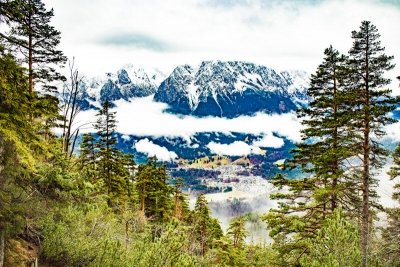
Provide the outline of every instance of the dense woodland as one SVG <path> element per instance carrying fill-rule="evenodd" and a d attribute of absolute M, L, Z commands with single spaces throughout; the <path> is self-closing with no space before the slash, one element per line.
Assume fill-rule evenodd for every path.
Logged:
<path fill-rule="evenodd" d="M 305 176 L 290 180 L 279 174 L 271 181 L 283 190 L 272 197 L 279 201 L 279 207 L 271 210 L 263 216 L 273 242 L 269 244 L 246 243 L 247 225 L 252 216 L 241 216 L 234 219 L 225 234 L 216 219 L 212 218 L 205 196 L 199 194 L 194 208 L 189 210 L 187 197 L 182 191 L 183 179 L 168 177 L 165 166 L 152 157 L 146 164 L 136 165 L 132 155 L 125 154 L 117 149 L 115 133 L 117 125 L 111 103 L 105 102 L 97 115 L 94 134 L 84 134 L 77 154 L 77 140 L 81 134 L 71 126 L 80 108 L 76 99 L 80 77 L 72 60 L 68 60 L 58 48 L 62 34 L 51 25 L 53 10 L 43 4 L 41 0 L 0 0 L 1 39 L 0 46 L 0 267 L 5 266 L 400 266 L 400 208 L 386 209 L 379 205 L 376 190 L 380 170 L 388 159 L 394 162 L 389 174 L 393 180 L 400 176 L 400 146 L 392 154 L 378 142 L 384 134 L 382 127 L 396 121 L 389 116 L 399 101 L 388 88 L 392 82 L 384 75 L 393 68 L 393 57 L 385 54 L 377 28 L 370 21 L 363 21 L 358 29 L 351 33 L 353 44 L 347 54 L 342 54 L 331 46 L 326 49 L 320 65 L 312 76 L 308 93 L 312 100 L 308 107 L 298 111 L 298 116 L 304 120 L 303 140 L 292 152 L 292 158 L 285 163 L 285 168 L 300 168 Z M 60 72 L 60 67 L 69 66 L 70 77 L 66 78 Z M 399 183 L 392 198 L 400 201 Z M 61 134 L 56 135 L 53 129 L 60 129 Z"/>

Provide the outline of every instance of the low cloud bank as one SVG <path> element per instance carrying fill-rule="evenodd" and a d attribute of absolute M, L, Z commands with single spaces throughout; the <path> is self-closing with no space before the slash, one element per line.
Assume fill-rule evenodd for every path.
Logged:
<path fill-rule="evenodd" d="M 238 156 L 245 156 L 251 154 L 263 154 L 262 150 L 258 147 L 250 145 L 242 141 L 236 141 L 230 144 L 221 144 L 213 142 L 211 142 L 206 146 L 212 151 L 210 152 L 217 154 L 217 155 Z"/>
<path fill-rule="evenodd" d="M 258 113 L 253 116 L 241 116 L 236 118 L 230 119 L 218 117 L 202 117 L 184 116 L 172 114 L 166 112 L 168 106 L 163 103 L 153 102 L 151 97 L 139 98 L 135 99 L 130 102 L 124 101 L 117 101 L 116 106 L 118 125 L 118 131 L 123 134 L 140 136 L 167 137 L 181 137 L 189 140 L 194 134 L 205 132 L 219 132 L 227 134 L 234 132 L 258 135 L 264 135 L 265 139 L 258 141 L 262 143 L 269 143 L 268 146 L 272 143 L 276 146 L 280 146 L 283 141 L 273 135 L 275 134 L 287 138 L 292 141 L 296 142 L 301 140 L 300 132 L 301 126 L 300 122 L 297 118 L 295 113 L 273 114 Z"/>
<path fill-rule="evenodd" d="M 153 142 L 146 138 L 135 143 L 133 147 L 139 152 L 143 153 L 150 157 L 155 156 L 160 160 L 163 161 L 172 161 L 179 157 L 177 155 L 174 151 L 170 151 L 166 148 L 153 143 Z"/>

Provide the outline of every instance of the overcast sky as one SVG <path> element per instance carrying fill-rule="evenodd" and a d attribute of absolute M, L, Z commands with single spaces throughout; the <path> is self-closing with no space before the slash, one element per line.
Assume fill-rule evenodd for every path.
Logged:
<path fill-rule="evenodd" d="M 61 48 L 68 57 L 75 56 L 78 68 L 87 75 L 99 75 L 108 71 L 114 71 L 128 63 L 140 66 L 156 67 L 168 74 L 176 66 L 182 64 L 196 64 L 203 60 L 237 60 L 248 61 L 279 69 L 302 69 L 312 73 L 321 61 L 323 50 L 331 44 L 345 54 L 352 44 L 351 31 L 358 29 L 362 20 L 371 20 L 378 28 L 382 36 L 382 43 L 386 48 L 387 53 L 395 56 L 395 64 L 400 65 L 400 0 L 291 0 L 287 1 L 269 0 L 106 0 L 44 0 L 48 7 L 53 7 L 55 12 L 53 23 L 62 33 Z M 400 67 L 397 65 L 395 73 L 399 74 Z"/>

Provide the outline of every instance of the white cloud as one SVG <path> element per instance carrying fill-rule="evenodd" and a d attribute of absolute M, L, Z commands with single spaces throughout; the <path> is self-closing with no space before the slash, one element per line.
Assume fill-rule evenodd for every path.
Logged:
<path fill-rule="evenodd" d="M 258 135 L 266 134 L 271 136 L 275 133 L 296 142 L 301 140 L 300 131 L 301 125 L 294 113 L 278 114 L 270 114 L 258 113 L 254 116 L 242 116 L 231 119 L 216 117 L 205 117 L 179 116 L 165 112 L 167 105 L 162 103 L 153 102 L 151 97 L 133 99 L 131 102 L 121 101 L 116 101 L 117 109 L 118 131 L 123 134 L 141 136 L 154 136 L 181 137 L 189 140 L 194 134 L 204 132 L 219 132 L 227 134 L 234 132 Z M 268 137 L 276 142 L 275 138 Z"/>
<path fill-rule="evenodd" d="M 380 198 L 379 199 L 379 203 L 386 207 L 392 208 L 398 206 L 400 205 L 397 201 L 393 200 L 392 195 L 394 191 L 394 187 L 396 183 L 400 182 L 398 178 L 392 181 L 387 173 L 392 165 L 393 165 L 393 160 L 389 160 L 383 168 L 379 170 L 379 174 L 377 175 L 378 179 L 378 183 L 377 192 Z"/>
<path fill-rule="evenodd" d="M 246 143 L 242 141 L 236 141 L 230 144 L 221 144 L 213 142 L 211 142 L 206 146 L 212 151 L 210 152 L 217 154 L 217 155 L 238 156 L 245 156 L 251 154 L 261 154 L 263 153 L 259 147 L 249 145 Z"/>
<path fill-rule="evenodd" d="M 61 47 L 69 57 L 75 56 L 81 73 L 96 74 L 114 70 L 128 63 L 158 67 L 169 73 L 174 66 L 187 63 L 196 64 L 202 60 L 244 60 L 281 69 L 303 69 L 313 73 L 323 57 L 323 50 L 331 44 L 345 54 L 352 44 L 351 31 L 358 30 L 361 20 L 371 20 L 378 28 L 382 36 L 382 45 L 386 47 L 388 54 L 394 55 L 397 62 L 400 57 L 400 38 L 397 27 L 400 23 L 400 6 L 396 4 L 390 5 L 377 0 L 340 0 L 318 1 L 314 4 L 304 1 L 274 1 L 248 0 L 245 4 L 228 7 L 221 5 L 209 5 L 210 1 L 198 0 L 189 1 L 185 0 L 150 0 L 146 1 L 132 0 L 96 0 L 95 4 L 88 0 L 50 1 L 45 0 L 48 6 L 55 9 L 54 25 L 62 32 Z M 139 43 L 131 46 L 105 45 L 100 41 L 116 35 L 122 36 L 126 34 L 126 43 L 134 41 Z M 167 43 L 169 50 L 153 49 L 163 45 Z M 398 64 L 392 78 L 400 73 Z"/>
<path fill-rule="evenodd" d="M 253 146 L 264 147 L 279 148 L 283 146 L 284 144 L 284 140 L 271 134 L 267 134 L 263 136 L 263 138 L 257 141 L 253 142 Z"/>
<path fill-rule="evenodd" d="M 400 142 L 400 122 L 396 122 L 396 123 L 391 124 L 384 127 L 384 128 L 386 135 L 386 139 L 388 139 L 394 142 Z"/>
<path fill-rule="evenodd" d="M 233 155 L 247 155 L 251 153 L 258 154 L 262 153 L 260 147 L 268 147 L 277 148 L 281 147 L 284 143 L 283 139 L 274 135 L 285 137 L 293 142 L 297 142 L 301 141 L 300 130 L 302 126 L 294 113 L 278 114 L 270 114 L 258 113 L 254 116 L 241 116 L 236 118 L 230 119 L 218 117 L 197 117 L 177 115 L 165 112 L 168 106 L 163 103 L 153 102 L 151 97 L 137 98 L 129 102 L 122 100 L 116 101 L 117 107 L 114 109 L 117 113 L 116 117 L 118 122 L 118 127 L 117 131 L 123 135 L 124 140 L 128 141 L 129 135 L 134 135 L 140 137 L 165 137 L 169 138 L 180 137 L 186 140 L 190 146 L 193 136 L 198 133 L 211 132 L 222 133 L 228 135 L 232 133 L 239 133 L 259 135 L 263 137 L 249 145 L 244 142 L 235 142 L 232 144 L 226 145 L 214 143 L 210 143 L 208 147 L 216 154 Z M 156 145 L 145 139 L 140 141 L 139 148 L 144 150 L 140 152 L 149 153 L 153 151 L 157 151 L 156 156 L 169 159 L 173 158 L 164 147 L 162 150 L 155 147 Z M 77 120 L 80 124 L 94 122 L 96 117 L 93 111 L 89 110 L 80 113 Z M 93 132 L 94 128 L 85 128 L 80 132 Z M 193 144 L 192 147 L 197 148 L 199 144 Z M 140 145 L 147 145 L 145 149 Z"/>
<path fill-rule="evenodd" d="M 233 146 L 223 147 L 219 147 L 217 143 L 209 148 L 215 153 L 221 153 L 227 155 L 246 155 L 252 153 L 256 154 L 261 153 L 260 147 L 270 147 L 277 148 L 281 147 L 284 143 L 283 139 L 273 135 L 275 134 L 295 142 L 301 141 L 300 130 L 302 126 L 294 113 L 278 114 L 270 114 L 258 113 L 254 116 L 242 116 L 231 119 L 216 117 L 197 117 L 176 115 L 165 112 L 168 106 L 163 103 L 153 102 L 151 97 L 137 98 L 129 102 L 122 100 L 116 102 L 116 106 L 117 131 L 123 135 L 124 140 L 129 140 L 127 136 L 132 135 L 140 137 L 164 137 L 171 138 L 180 137 L 186 140 L 188 144 L 195 148 L 199 146 L 197 143 L 192 144 L 192 139 L 195 134 L 199 133 L 214 132 L 226 134 L 237 133 L 251 134 L 264 137 L 249 145 L 243 142 L 237 143 Z M 96 120 L 95 111 L 91 110 L 79 113 L 76 125 L 93 123 Z M 158 151 L 157 158 L 161 155 L 164 158 L 174 158 L 162 153 L 167 150 L 160 151 L 155 149 L 151 150 L 148 149 L 141 152 Z M 83 133 L 96 131 L 91 127 L 86 127 L 79 132 Z M 138 146 L 145 144 L 148 148 L 150 143 L 146 140 Z M 228 151 L 232 148 L 232 152 Z"/>
<path fill-rule="evenodd" d="M 165 161 L 172 161 L 178 157 L 176 153 L 172 151 L 168 151 L 168 149 L 166 148 L 153 143 L 153 142 L 146 138 L 141 140 L 140 140 L 134 144 L 134 148 L 139 152 L 143 153 L 151 157 L 152 156 L 156 156 L 158 160 Z"/>
<path fill-rule="evenodd" d="M 262 154 L 266 153 L 260 148 L 262 147 L 281 148 L 284 144 L 284 140 L 271 134 L 272 133 L 268 133 L 263 135 L 261 139 L 254 142 L 250 145 L 242 141 L 236 141 L 232 143 L 228 144 L 223 144 L 211 142 L 206 146 L 211 150 L 211 152 L 219 155 L 236 156 L 245 156 L 251 154 Z"/>

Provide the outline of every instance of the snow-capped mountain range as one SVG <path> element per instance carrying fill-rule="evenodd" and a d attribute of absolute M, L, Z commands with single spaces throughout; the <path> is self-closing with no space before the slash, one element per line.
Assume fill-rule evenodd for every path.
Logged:
<path fill-rule="evenodd" d="M 282 113 L 293 110 L 307 102 L 306 90 L 308 77 L 305 72 L 297 71 L 279 73 L 272 69 L 251 63 L 234 61 L 204 61 L 198 66 L 185 65 L 176 67 L 169 77 L 161 83 L 154 97 L 155 100 L 169 104 L 171 111 L 184 114 L 190 114 L 198 116 L 207 116 L 234 117 L 242 115 L 250 115 L 260 111 L 271 113 Z"/>
<path fill-rule="evenodd" d="M 83 78 L 81 85 L 82 97 L 95 106 L 99 106 L 99 103 L 103 102 L 106 100 L 113 101 L 121 99 L 128 100 L 135 97 L 145 97 L 154 94 L 161 83 L 166 77 L 162 72 L 155 68 L 151 69 L 146 69 L 129 64 L 130 65 L 126 65 L 115 73 L 109 72 L 101 76 L 90 78 Z"/>
<path fill-rule="evenodd" d="M 100 103 L 107 100 L 116 102 L 119 119 L 118 147 L 122 150 L 133 154 L 138 162 L 145 161 L 147 156 L 156 155 L 166 161 L 181 159 L 191 160 L 220 153 L 224 155 L 252 155 L 258 160 L 254 172 L 265 175 L 274 173 L 279 168 L 274 165 L 275 161 L 286 157 L 293 144 L 293 136 L 268 120 L 273 117 L 280 121 L 286 114 L 278 114 L 292 111 L 308 103 L 307 92 L 309 75 L 302 71 L 287 71 L 279 72 L 267 67 L 251 63 L 234 61 L 205 61 L 196 66 L 184 65 L 176 67 L 168 77 L 156 69 L 139 68 L 132 65 L 125 66 L 117 71 L 93 78 L 85 78 L 80 85 L 81 92 L 79 102 L 80 106 L 88 112 L 82 112 L 83 119 L 87 114 L 87 121 L 93 118 L 93 112 L 89 110 L 100 108 Z M 259 124 L 261 115 L 265 120 L 265 130 L 252 130 L 253 125 L 238 129 L 237 124 L 254 119 Z M 197 126 L 190 125 L 192 132 L 185 128 L 188 124 L 205 123 L 205 131 L 198 131 Z M 161 127 L 156 131 L 145 129 L 147 124 L 151 127 Z M 297 125 L 289 117 L 284 117 L 288 122 Z M 222 127 L 217 127 L 216 122 L 220 120 Z M 129 124 L 144 126 L 131 128 Z M 177 129 L 169 131 L 162 130 L 168 128 Z M 232 153 L 232 149 L 241 151 Z M 179 114 L 188 116 L 174 116 Z M 167 104 L 162 106 L 159 102 Z"/>
<path fill-rule="evenodd" d="M 188 115 L 202 116 L 235 117 L 242 115 L 251 115 L 257 112 L 278 113 L 283 113 L 293 110 L 307 103 L 306 89 L 308 85 L 308 74 L 303 71 L 287 71 L 279 72 L 267 67 L 251 63 L 235 61 L 205 61 L 196 66 L 184 65 L 176 67 L 168 77 L 157 69 L 150 69 L 138 68 L 128 64 L 114 73 L 108 73 L 99 77 L 84 79 L 81 86 L 83 107 L 88 108 L 93 107 L 106 100 L 113 101 L 121 99 L 129 100 L 133 98 L 154 95 L 154 100 L 168 104 L 170 112 Z"/>

